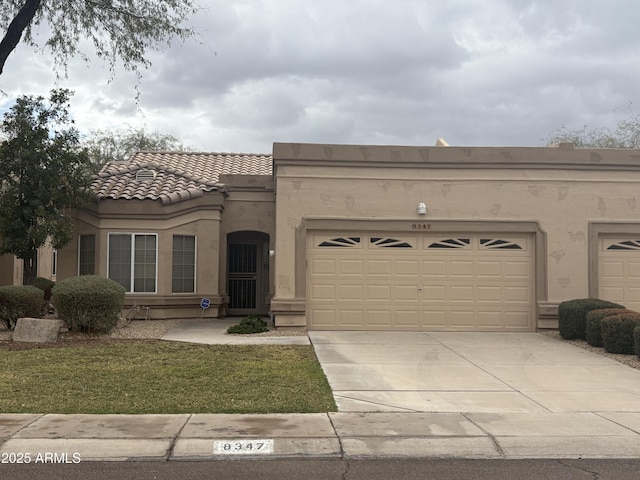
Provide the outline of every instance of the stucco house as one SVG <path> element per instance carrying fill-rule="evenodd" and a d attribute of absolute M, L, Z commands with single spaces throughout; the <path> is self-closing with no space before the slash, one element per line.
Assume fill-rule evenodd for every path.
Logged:
<path fill-rule="evenodd" d="M 253 313 L 272 315 L 276 325 L 317 329 L 382 330 L 525 331 L 557 326 L 557 304 L 563 300 L 591 296 L 624 303 L 629 308 L 640 309 L 640 151 L 575 149 L 569 143 L 553 147 L 452 147 L 441 141 L 437 147 L 424 147 L 274 143 L 272 155 L 156 152 L 139 152 L 128 163 L 107 165 L 93 183 L 97 202 L 75 214 L 76 232 L 72 243 L 58 252 L 57 279 L 84 274 L 104 274 L 127 288 L 127 304 L 146 305 L 152 318 L 205 317 L 210 318 Z M 209 298 L 212 306 L 202 311 L 200 299 Z"/>

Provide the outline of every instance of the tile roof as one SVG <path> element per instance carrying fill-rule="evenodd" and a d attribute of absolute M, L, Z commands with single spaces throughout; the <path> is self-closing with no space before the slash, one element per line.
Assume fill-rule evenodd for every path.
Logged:
<path fill-rule="evenodd" d="M 218 153 L 169 152 L 136 152 L 127 163 L 112 163 L 105 165 L 93 179 L 92 188 L 98 199 L 145 199 L 160 200 L 163 205 L 170 204 L 201 196 L 206 192 L 216 190 L 219 186 L 219 176 L 226 174 L 253 175 L 272 175 L 272 156 L 268 154 Z M 152 171 L 156 174 L 148 179 L 137 179 L 137 173 L 142 171 Z"/>

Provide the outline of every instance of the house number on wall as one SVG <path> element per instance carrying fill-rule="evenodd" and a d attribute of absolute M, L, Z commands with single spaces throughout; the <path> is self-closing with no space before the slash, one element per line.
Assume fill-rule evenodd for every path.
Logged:
<path fill-rule="evenodd" d="M 427 223 L 414 223 L 411 228 L 413 229 L 411 230 L 431 230 L 432 225 Z"/>

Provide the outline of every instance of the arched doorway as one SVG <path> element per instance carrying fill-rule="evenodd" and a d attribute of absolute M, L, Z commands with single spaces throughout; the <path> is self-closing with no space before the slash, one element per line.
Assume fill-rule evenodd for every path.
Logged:
<path fill-rule="evenodd" d="M 244 231 L 231 233 L 227 237 L 227 291 L 229 296 L 228 315 L 245 315 L 249 314 L 268 315 L 269 281 L 269 235 L 261 232 Z"/>

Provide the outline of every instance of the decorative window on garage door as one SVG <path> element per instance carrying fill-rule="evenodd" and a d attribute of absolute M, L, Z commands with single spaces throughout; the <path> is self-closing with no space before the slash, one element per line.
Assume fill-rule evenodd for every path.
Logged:
<path fill-rule="evenodd" d="M 414 248 L 411 244 L 405 241 L 387 237 L 371 237 L 370 242 L 371 246 L 381 248 Z"/>
<path fill-rule="evenodd" d="M 640 250 L 640 240 L 627 240 L 612 244 L 607 247 L 607 250 Z"/>
<path fill-rule="evenodd" d="M 522 250 L 522 246 L 515 242 L 501 239 L 481 238 L 480 243 L 481 248 L 488 249 L 503 249 L 518 250 Z"/>
<path fill-rule="evenodd" d="M 470 247 L 470 238 L 451 238 L 433 242 L 426 248 L 431 249 L 453 249 L 466 248 Z"/>
<path fill-rule="evenodd" d="M 331 248 L 336 247 L 347 247 L 345 248 L 358 246 L 361 242 L 361 237 L 336 237 L 322 242 L 317 246 L 322 247 L 327 247 Z"/>

